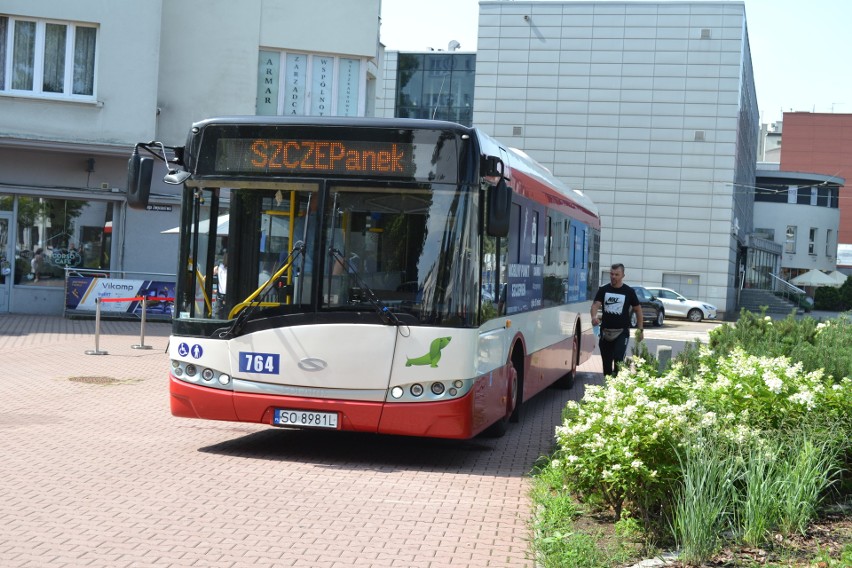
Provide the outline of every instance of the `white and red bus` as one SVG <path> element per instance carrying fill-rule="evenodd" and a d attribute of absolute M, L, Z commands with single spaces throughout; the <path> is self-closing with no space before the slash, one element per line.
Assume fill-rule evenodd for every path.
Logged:
<path fill-rule="evenodd" d="M 519 417 L 522 403 L 549 386 L 571 387 L 577 366 L 590 357 L 594 344 L 588 309 L 598 285 L 599 216 L 591 199 L 557 181 L 544 166 L 475 129 L 448 122 L 402 119 L 257 117 L 214 118 L 193 124 L 185 147 L 175 148 L 167 183 L 184 183 L 174 321 L 169 345 L 171 409 L 173 416 L 310 428 L 463 439 L 484 433 L 499 435 Z M 162 156 L 160 145 L 139 144 L 129 164 L 129 205 L 145 207 L 152 168 L 138 148 Z"/>

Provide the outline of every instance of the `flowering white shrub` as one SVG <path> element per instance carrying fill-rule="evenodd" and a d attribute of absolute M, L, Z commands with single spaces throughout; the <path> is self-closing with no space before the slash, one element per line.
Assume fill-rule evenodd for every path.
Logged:
<path fill-rule="evenodd" d="M 587 497 L 603 500 L 620 517 L 624 500 L 635 500 L 641 491 L 651 494 L 663 491 L 676 471 L 676 458 L 671 449 L 687 421 L 689 408 L 694 408 L 697 402 L 685 400 L 686 391 L 677 374 L 654 376 L 642 361 L 635 361 L 637 373 L 624 368 L 604 386 L 589 386 L 581 403 L 569 402 L 563 414 L 564 422 L 556 431 L 560 459 L 556 464 L 564 470 L 564 477 L 571 487 Z"/>
<path fill-rule="evenodd" d="M 836 381 L 819 371 L 804 372 L 801 363 L 793 363 L 785 357 L 762 357 L 748 354 L 739 348 L 722 357 L 702 345 L 697 376 L 686 376 L 683 365 L 676 364 L 663 376 L 641 359 L 633 358 L 633 370 L 625 365 L 617 376 L 609 378 L 604 386 L 588 386 L 581 403 L 569 402 L 563 414 L 564 422 L 555 430 L 559 449 L 552 467 L 560 468 L 567 485 L 584 497 L 605 502 L 619 518 L 626 502 L 635 508 L 657 506 L 668 497 L 680 472 L 675 449 L 699 430 L 713 427 L 718 434 L 736 444 L 759 441 L 773 431 L 787 426 L 799 428 L 808 423 L 832 424 L 852 428 L 852 382 L 848 377 Z"/>

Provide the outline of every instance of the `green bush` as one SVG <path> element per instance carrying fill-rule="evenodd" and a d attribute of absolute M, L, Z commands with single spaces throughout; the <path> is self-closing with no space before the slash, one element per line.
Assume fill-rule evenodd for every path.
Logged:
<path fill-rule="evenodd" d="M 806 372 L 823 369 L 826 374 L 838 380 L 844 377 L 852 377 L 852 348 L 852 322 L 847 318 L 843 317 L 821 322 L 809 317 L 797 319 L 791 315 L 782 320 L 774 320 L 764 313 L 758 314 L 743 310 L 736 324 L 723 324 L 709 333 L 709 347 L 719 356 L 732 352 L 738 347 L 747 352 L 773 357 L 783 356 L 801 363 Z M 689 353 L 690 360 L 683 359 L 686 365 L 694 365 L 695 353 Z"/>
<path fill-rule="evenodd" d="M 823 287 L 817 288 L 814 297 L 814 309 L 820 310 L 837 311 L 846 311 L 852 309 L 852 278 L 848 278 L 840 288 Z"/>
<path fill-rule="evenodd" d="M 658 531 L 668 519 L 671 536 L 697 560 L 713 552 L 724 525 L 745 542 L 758 546 L 770 530 L 788 534 L 805 530 L 828 487 L 841 479 L 852 452 L 852 356 L 852 323 L 844 317 L 819 323 L 811 318 L 777 320 L 745 312 L 735 326 L 724 325 L 711 332 L 709 344 L 689 343 L 664 373 L 640 343 L 631 362 L 600 386 L 588 386 L 583 400 L 566 405 L 562 424 L 556 429 L 557 449 L 544 470 L 559 510 L 567 511 L 566 493 L 589 505 L 610 507 L 617 519 L 640 519 L 648 532 L 646 542 L 666 537 Z M 546 542 L 536 542 L 537 550 L 565 546 L 572 554 L 583 548 L 576 540 L 568 547 L 570 529 L 558 529 L 553 521 Z M 547 494 L 538 493 L 539 511 L 548 508 Z M 701 524 L 715 510 L 711 534 Z M 710 479 L 709 462 L 722 473 Z M 539 518 L 551 520 L 556 518 L 541 512 Z M 838 492 L 850 490 L 837 483 Z"/>
<path fill-rule="evenodd" d="M 655 367 L 638 358 L 601 386 L 589 386 L 581 403 L 569 402 L 563 414 L 563 424 L 556 429 L 558 448 L 555 462 L 562 470 L 566 485 L 587 501 L 607 504 L 619 519 L 625 506 L 643 518 L 650 518 L 669 508 L 668 496 L 680 474 L 677 452 L 687 438 L 702 428 L 714 428 L 719 436 L 734 445 L 746 445 L 791 428 L 831 433 L 852 431 L 852 379 L 828 376 L 820 369 L 808 370 L 802 362 L 794 363 L 785 356 L 772 356 L 770 346 L 783 345 L 786 350 L 813 355 L 817 350 L 829 359 L 847 357 L 837 344 L 833 351 L 822 345 L 823 337 L 849 345 L 849 323 L 784 320 L 776 325 L 769 321 L 747 319 L 745 323 L 715 337 L 715 349 L 702 345 L 687 366 L 679 360 L 662 376 Z M 741 341 L 758 352 L 771 354 L 762 356 L 751 355 L 735 344 Z M 729 353 L 721 346 L 728 343 L 735 345 Z M 850 440 L 840 440 L 848 452 Z M 809 351 L 799 349 L 802 344 L 812 345 Z"/>

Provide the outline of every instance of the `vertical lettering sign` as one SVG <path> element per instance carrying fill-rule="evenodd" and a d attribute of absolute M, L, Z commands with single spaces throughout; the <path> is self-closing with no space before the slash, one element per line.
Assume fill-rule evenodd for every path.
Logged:
<path fill-rule="evenodd" d="M 284 107 L 283 112 L 284 115 L 305 115 L 306 64 L 307 55 L 288 53 L 286 57 L 286 65 Z"/>
<path fill-rule="evenodd" d="M 318 116 L 328 116 L 331 112 L 331 94 L 333 91 L 333 78 L 334 58 L 324 56 L 314 55 L 312 64 L 311 115 Z"/>
<path fill-rule="evenodd" d="M 340 58 L 337 116 L 358 116 L 359 107 L 360 85 L 360 60 L 348 58 Z"/>
<path fill-rule="evenodd" d="M 260 51 L 259 56 L 258 77 L 256 111 L 256 115 L 266 115 L 273 116 L 278 114 L 279 89 L 280 71 L 280 62 L 281 56 L 279 52 L 264 51 Z"/>

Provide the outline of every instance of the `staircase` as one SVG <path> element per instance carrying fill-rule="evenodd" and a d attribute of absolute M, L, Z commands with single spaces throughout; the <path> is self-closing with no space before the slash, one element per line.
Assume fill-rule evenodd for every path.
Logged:
<path fill-rule="evenodd" d="M 741 289 L 740 298 L 738 309 L 745 309 L 751 312 L 760 312 L 763 306 L 767 306 L 766 313 L 771 314 L 788 315 L 792 312 L 801 313 L 802 311 L 794 303 L 777 296 L 770 291 L 755 289 Z"/>

